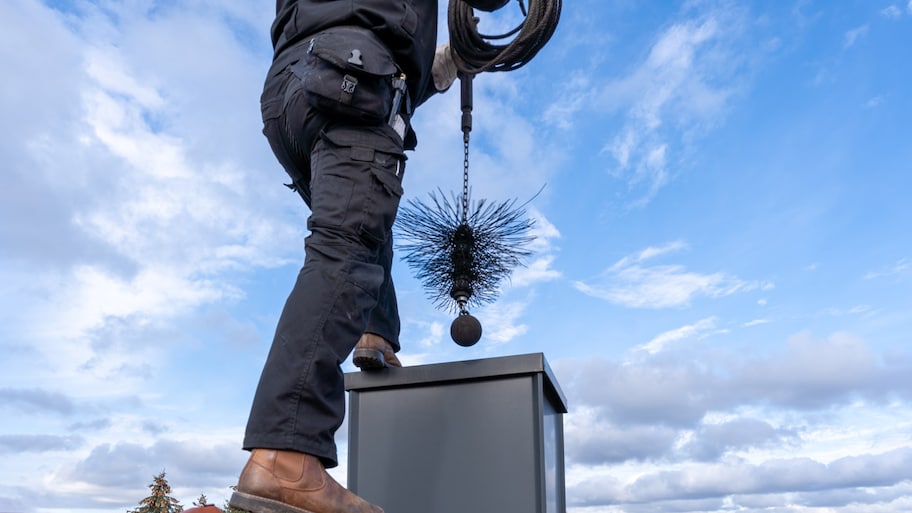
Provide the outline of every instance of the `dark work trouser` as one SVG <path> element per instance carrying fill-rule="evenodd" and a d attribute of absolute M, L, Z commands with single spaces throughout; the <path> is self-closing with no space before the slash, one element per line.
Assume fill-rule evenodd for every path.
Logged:
<path fill-rule="evenodd" d="M 402 193 L 401 183 L 405 160 L 399 136 L 387 125 L 365 126 L 333 120 L 311 108 L 292 74 L 286 73 L 267 83 L 264 95 L 264 132 L 275 154 L 312 212 L 307 223 L 311 233 L 305 242 L 305 261 L 283 310 L 254 399 L 244 442 L 244 449 L 263 448 L 302 451 L 319 457 L 328 468 L 338 465 L 334 435 L 344 419 L 344 384 L 341 366 L 365 331 L 383 336 L 398 350 L 399 320 L 394 288 L 390 275 L 393 254 L 391 229 Z"/>

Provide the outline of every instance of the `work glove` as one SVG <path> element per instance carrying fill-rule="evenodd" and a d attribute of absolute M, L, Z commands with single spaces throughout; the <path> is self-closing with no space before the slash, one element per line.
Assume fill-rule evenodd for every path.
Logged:
<path fill-rule="evenodd" d="M 444 92 L 450 87 L 457 77 L 457 70 L 449 43 L 445 43 L 437 46 L 432 67 L 432 76 L 435 87 L 438 92 Z"/>

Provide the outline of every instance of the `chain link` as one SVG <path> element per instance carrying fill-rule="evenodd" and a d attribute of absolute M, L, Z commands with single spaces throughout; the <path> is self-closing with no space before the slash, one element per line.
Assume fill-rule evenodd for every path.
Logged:
<path fill-rule="evenodd" d="M 467 213 L 469 206 L 469 136 L 468 132 L 464 132 L 464 164 L 463 185 L 462 208 L 462 223 L 467 225 Z"/>

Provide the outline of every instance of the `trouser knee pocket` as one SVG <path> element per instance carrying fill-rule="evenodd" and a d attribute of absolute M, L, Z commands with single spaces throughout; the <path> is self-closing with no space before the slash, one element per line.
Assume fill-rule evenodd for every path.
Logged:
<path fill-rule="evenodd" d="M 374 247 L 385 242 L 393 225 L 403 191 L 401 183 L 405 158 L 400 141 L 395 133 L 385 130 L 389 127 L 336 127 L 328 127 L 322 134 L 313 151 L 311 188 L 312 196 L 312 214 L 308 224 L 311 230 L 338 230 L 344 237 L 355 238 L 362 244 Z"/>

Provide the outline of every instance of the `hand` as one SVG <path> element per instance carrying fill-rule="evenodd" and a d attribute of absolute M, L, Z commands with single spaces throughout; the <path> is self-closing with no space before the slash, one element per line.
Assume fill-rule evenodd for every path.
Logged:
<path fill-rule="evenodd" d="M 438 92 L 444 92 L 450 87 L 457 77 L 457 70 L 456 66 L 449 43 L 445 43 L 437 46 L 432 67 L 432 76 L 435 87 Z"/>

